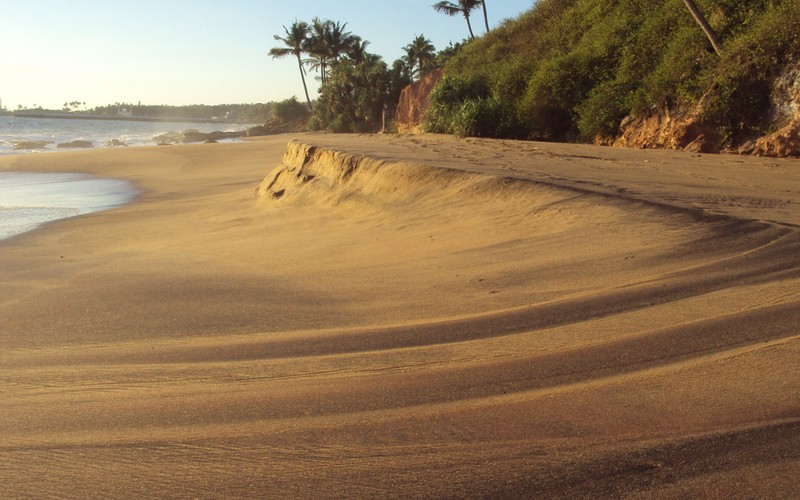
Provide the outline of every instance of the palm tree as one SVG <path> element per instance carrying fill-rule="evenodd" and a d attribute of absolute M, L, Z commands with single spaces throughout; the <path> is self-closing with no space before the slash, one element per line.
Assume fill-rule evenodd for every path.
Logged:
<path fill-rule="evenodd" d="M 721 56 L 722 45 L 713 29 L 708 23 L 700 10 L 693 0 L 683 0 L 692 15 L 698 24 L 704 32 L 711 43 L 718 56 Z"/>
<path fill-rule="evenodd" d="M 488 18 L 486 6 L 486 0 L 481 0 L 481 4 L 482 8 L 486 31 L 488 33 L 490 30 L 488 22 Z"/>
<path fill-rule="evenodd" d="M 448 15 L 453 16 L 460 14 L 463 15 L 467 23 L 470 39 L 474 39 L 474 34 L 471 26 L 470 17 L 471 11 L 482 4 L 482 0 L 459 0 L 455 3 L 448 1 L 440 1 L 433 5 L 433 8 L 438 12 L 444 13 Z"/>
<path fill-rule="evenodd" d="M 366 48 L 371 42 L 364 40 L 357 36 L 353 36 L 351 40 L 350 44 L 346 52 L 347 57 L 357 63 L 362 62 L 367 58 L 368 54 Z"/>
<path fill-rule="evenodd" d="M 324 21 L 316 17 L 314 17 L 309 28 L 309 35 L 306 47 L 309 58 L 304 61 L 313 70 L 319 71 L 320 75 L 320 81 L 324 84 L 327 73 L 327 67 L 330 57 L 328 49 L 325 42 L 326 36 L 327 25 L 331 21 Z"/>
<path fill-rule="evenodd" d="M 325 33 L 325 42 L 333 62 L 337 62 L 342 55 L 346 54 L 358 37 L 357 37 L 350 32 L 345 30 L 347 23 L 341 24 L 337 22 L 328 21 Z"/>
<path fill-rule="evenodd" d="M 322 20 L 316 17 L 312 21 L 310 28 L 309 41 L 307 45 L 307 52 L 310 56 L 307 62 L 311 68 L 319 71 L 322 84 L 326 82 L 328 75 L 328 68 L 329 64 L 338 62 L 339 58 L 346 53 L 354 42 L 356 37 L 351 32 L 345 31 L 347 23 L 342 24 L 328 20 Z"/>
<path fill-rule="evenodd" d="M 431 41 L 420 34 L 409 44 L 403 48 L 406 53 L 405 57 L 412 77 L 415 75 L 421 79 L 424 71 L 435 63 L 436 57 L 436 51 Z"/>
<path fill-rule="evenodd" d="M 296 56 L 309 109 L 312 110 L 312 106 L 309 95 L 305 78 L 305 72 L 301 55 L 306 51 L 310 27 L 307 23 L 296 20 L 289 29 L 283 26 L 286 36 L 274 35 L 274 39 L 284 43 L 284 47 L 275 47 L 269 50 L 269 54 L 274 58 L 278 58 L 286 56 L 290 54 Z"/>

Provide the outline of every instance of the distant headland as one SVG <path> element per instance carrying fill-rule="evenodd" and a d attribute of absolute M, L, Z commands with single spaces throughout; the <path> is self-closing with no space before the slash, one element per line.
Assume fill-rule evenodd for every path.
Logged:
<path fill-rule="evenodd" d="M 66 119 L 87 120 L 131 121 L 144 122 L 160 122 L 183 123 L 232 123 L 227 120 L 221 120 L 216 117 L 206 118 L 192 118 L 178 117 L 156 116 L 136 116 L 114 115 L 102 115 L 86 113 L 70 113 L 46 111 L 17 111 L 5 114 L 17 117 L 32 118 Z"/>
<path fill-rule="evenodd" d="M 201 123 L 231 123 L 242 124 L 265 123 L 273 116 L 273 103 L 252 103 L 248 104 L 192 105 L 175 106 L 163 105 L 150 105 L 119 103 L 86 109 L 85 103 L 75 101 L 64 104 L 63 109 L 46 109 L 40 106 L 22 107 L 12 111 L 0 107 L 0 113 L 17 117 L 30 118 L 127 121 L 146 122 Z"/>

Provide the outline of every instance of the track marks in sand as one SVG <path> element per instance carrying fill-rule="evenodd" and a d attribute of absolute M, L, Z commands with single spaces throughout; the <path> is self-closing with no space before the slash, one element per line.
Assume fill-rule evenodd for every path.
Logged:
<path fill-rule="evenodd" d="M 788 208 L 792 201 L 788 199 L 776 199 L 727 195 L 712 193 L 710 194 L 702 195 L 701 199 L 706 203 L 709 208 L 716 208 L 720 206 L 729 207 L 738 207 L 762 209 Z"/>
<path fill-rule="evenodd" d="M 187 179 L 201 195 L 167 217 L 161 209 L 172 206 L 155 192 L 119 218 L 109 213 L 95 252 L 75 261 L 76 276 L 58 268 L 16 266 L 41 282 L 60 272 L 61 281 L 90 291 L 76 303 L 100 306 L 102 298 L 116 297 L 109 318 L 129 313 L 124 298 L 154 300 L 148 321 L 102 329 L 74 314 L 66 299 L 43 289 L 38 306 L 57 313 L 39 322 L 39 340 L 65 323 L 83 326 L 46 345 L 16 332 L 14 348 L 0 352 L 0 422 L 0 480 L 9 496 L 335 497 L 562 496 L 708 496 L 721 490 L 777 497 L 799 470 L 800 359 L 800 236 L 790 223 L 799 203 L 789 194 L 728 192 L 712 185 L 719 175 L 694 175 L 685 183 L 669 184 L 670 154 L 654 154 L 646 164 L 633 154 L 570 147 L 466 140 L 388 137 L 344 153 L 376 157 L 350 171 L 304 164 L 291 171 L 282 197 L 257 201 L 226 176 L 241 176 L 236 161 L 204 181 Z M 158 227 L 146 248 L 176 251 L 144 257 L 132 248 L 119 260 L 106 235 Z M 769 224 L 731 213 L 729 209 L 777 211 L 782 224 Z M 217 145 L 173 150 L 201 162 Z M 16 259 L 21 262 L 57 241 L 31 237 L 40 244 Z M 248 145 L 247 164 L 264 165 L 260 149 Z M 181 265 L 202 268 L 204 279 L 173 280 L 189 274 Z M 78 276 L 114 276 L 99 285 Z M 650 165 L 651 180 L 629 166 Z M 289 327 L 269 330 L 271 315 Z M 34 329 L 34 317 L 16 323 Z M 708 216 L 715 203 L 723 217 Z"/>
<path fill-rule="evenodd" d="M 153 425 L 156 421 L 169 422 L 172 426 L 220 425 L 271 420 L 301 419 L 310 416 L 335 417 L 369 411 L 406 411 L 430 405 L 458 405 L 491 397 L 544 391 L 548 393 L 561 387 L 590 388 L 605 380 L 642 373 L 668 373 L 670 365 L 701 366 L 710 360 L 725 359 L 731 351 L 736 357 L 753 350 L 746 346 L 776 345 L 775 340 L 797 338 L 800 310 L 796 302 L 738 313 L 725 318 L 716 317 L 605 341 L 492 359 L 439 360 L 437 364 L 419 364 L 421 358 L 413 352 L 407 352 L 405 364 L 415 358 L 418 364 L 404 367 L 396 361 L 391 366 L 360 373 L 357 364 L 348 370 L 313 372 L 313 366 L 324 363 L 325 357 L 291 360 L 296 364 L 307 363 L 311 370 L 301 378 L 251 376 L 225 380 L 226 374 L 242 369 L 235 364 L 221 365 L 214 375 L 214 365 L 164 365 L 162 383 L 143 380 L 136 384 L 112 385 L 104 390 L 84 385 L 82 392 L 60 391 L 57 398 L 39 391 L 7 399 L 2 418 L 19 431 L 33 429 L 47 421 L 50 415 L 30 416 L 21 403 L 51 400 L 73 405 L 80 400 L 81 406 L 68 413 L 58 411 L 61 431 L 81 431 L 89 421 L 89 430 L 115 432 L 136 425 Z M 193 370 L 195 379 L 182 378 L 179 372 Z M 166 409 L 162 404 L 168 400 L 179 404 Z M 147 374 L 149 367 L 143 366 L 141 377 Z M 109 408 L 115 408 L 113 416 L 108 414 Z M 369 364 L 369 356 L 360 361 Z M 155 411 L 159 420 L 152 420 Z"/>

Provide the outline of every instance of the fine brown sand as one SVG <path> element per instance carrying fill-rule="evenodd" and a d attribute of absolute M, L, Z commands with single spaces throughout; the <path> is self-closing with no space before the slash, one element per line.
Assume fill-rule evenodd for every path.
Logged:
<path fill-rule="evenodd" d="M 800 456 L 800 166 L 797 161 L 428 136 L 342 136 L 303 134 L 239 143 L 19 155 L 0 158 L 0 171 L 82 172 L 131 180 L 142 193 L 136 202 L 114 210 L 57 222 L 0 243 L 0 486 L 2 497 L 663 497 L 790 497 L 797 494 Z"/>

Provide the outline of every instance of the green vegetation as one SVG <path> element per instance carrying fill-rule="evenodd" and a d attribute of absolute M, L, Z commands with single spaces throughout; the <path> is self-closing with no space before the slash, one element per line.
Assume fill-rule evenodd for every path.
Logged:
<path fill-rule="evenodd" d="M 334 65 L 328 78 L 321 88 L 320 94 L 310 126 L 319 129 L 325 128 L 335 132 L 368 132 L 380 129 L 382 122 L 382 116 L 389 92 L 389 73 L 385 64 L 379 57 L 370 57 L 359 63 L 350 59 L 343 60 Z"/>
<path fill-rule="evenodd" d="M 429 131 L 450 133 L 460 136 L 493 137 L 513 137 L 518 129 L 518 125 L 512 107 L 492 92 L 484 80 L 456 76 L 444 78 L 434 89 L 431 95 L 431 101 L 437 104 L 429 109 L 426 118 L 426 125 Z"/>
<path fill-rule="evenodd" d="M 280 102 L 278 102 L 273 104 L 273 119 L 282 123 L 305 122 L 310 115 L 310 111 L 294 97 Z"/>
<path fill-rule="evenodd" d="M 540 0 L 533 9 L 517 19 L 507 22 L 481 38 L 467 44 L 446 64 L 444 77 L 433 93 L 426 123 L 427 130 L 457 134 L 553 140 L 585 140 L 616 135 L 624 117 L 683 112 L 700 103 L 701 119 L 721 131 L 723 140 L 734 142 L 764 129 L 769 108 L 768 98 L 772 80 L 788 61 L 800 59 L 800 0 L 700 0 L 696 2 L 721 40 L 722 48 L 719 57 L 682 0 Z"/>
<path fill-rule="evenodd" d="M 306 69 L 316 73 L 321 84 L 319 98 L 312 104 L 307 95 L 308 109 L 312 110 L 307 127 L 315 130 L 324 129 L 336 132 L 373 132 L 388 128 L 386 121 L 387 116 L 392 116 L 402 89 L 424 73 L 439 66 L 449 59 L 460 49 L 461 45 L 450 46 L 439 53 L 424 35 L 419 35 L 404 47 L 405 55 L 388 66 L 380 56 L 367 52 L 369 42 L 346 30 L 347 24 L 313 17 L 310 23 L 297 21 L 289 27 L 284 27 L 285 36 L 276 35 L 275 39 L 284 44 L 270 50 L 269 54 L 276 58 L 291 55 L 297 58 L 304 88 Z"/>

